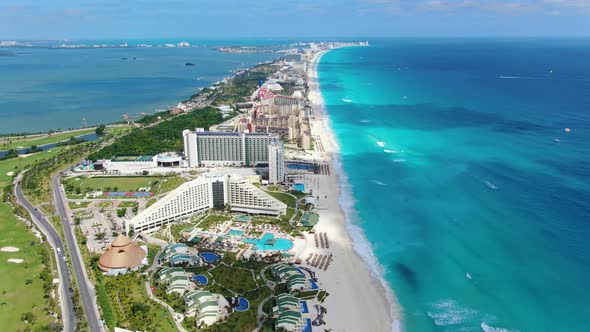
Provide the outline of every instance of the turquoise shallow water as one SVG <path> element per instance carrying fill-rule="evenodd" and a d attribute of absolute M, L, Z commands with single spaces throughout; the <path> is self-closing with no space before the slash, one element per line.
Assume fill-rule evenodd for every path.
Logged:
<path fill-rule="evenodd" d="M 319 67 L 320 85 L 332 126 L 341 149 L 341 159 L 354 201 L 354 222 L 363 229 L 403 309 L 404 329 L 410 331 L 589 331 L 590 265 L 590 58 L 590 40 L 401 40 L 375 40 L 372 47 L 338 49 L 323 55 Z"/>
<path fill-rule="evenodd" d="M 186 99 L 202 88 L 231 75 L 231 71 L 252 66 L 258 62 L 275 58 L 276 54 L 231 54 L 217 52 L 208 47 L 191 48 L 63 49 L 31 48 L 0 48 L 0 133 L 31 132 L 82 127 L 84 117 L 88 125 L 123 120 L 122 114 L 153 113 Z M 196 66 L 184 66 L 188 61 Z M 13 52 L 14 56 L 2 56 Z"/>

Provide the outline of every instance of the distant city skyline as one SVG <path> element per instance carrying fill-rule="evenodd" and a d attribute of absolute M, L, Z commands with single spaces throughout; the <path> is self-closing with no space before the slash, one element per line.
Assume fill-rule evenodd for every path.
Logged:
<path fill-rule="evenodd" d="M 42 39 L 145 38 L 250 38 L 256 39 L 306 37 L 367 37 L 436 36 L 453 37 L 498 36 L 513 37 L 536 36 L 590 36 L 590 0 L 541 0 L 537 1 L 497 0 L 340 0 L 320 1 L 304 0 L 264 1 L 242 0 L 221 0 L 198 3 L 186 0 L 138 0 L 125 2 L 109 0 L 82 0 L 75 3 L 64 0 L 45 2 L 37 0 L 5 0 L 0 6 L 0 39 Z"/>

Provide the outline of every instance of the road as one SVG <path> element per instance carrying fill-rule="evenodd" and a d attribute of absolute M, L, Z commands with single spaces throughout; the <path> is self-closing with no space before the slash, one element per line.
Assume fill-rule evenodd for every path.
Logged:
<path fill-rule="evenodd" d="M 50 222 L 46 219 L 44 215 L 35 208 L 24 196 L 22 192 L 21 182 L 22 172 L 15 181 L 15 194 L 18 203 L 22 206 L 30 213 L 32 220 L 45 236 L 50 244 L 54 249 L 60 282 L 60 287 L 59 291 L 61 302 L 62 316 L 64 331 L 73 331 L 76 321 L 73 299 L 70 293 L 71 285 L 71 280 L 65 256 L 64 246 L 61 238 Z"/>
<path fill-rule="evenodd" d="M 81 301 L 90 331 L 103 331 L 102 325 L 98 311 L 95 294 L 86 274 L 85 268 L 79 248 L 75 238 L 74 231 L 72 227 L 72 220 L 67 211 L 66 204 L 65 195 L 60 182 L 60 172 L 52 177 L 52 187 L 54 203 L 57 210 L 60 216 L 64 230 L 64 234 L 69 251 L 75 278 L 77 282 Z"/>

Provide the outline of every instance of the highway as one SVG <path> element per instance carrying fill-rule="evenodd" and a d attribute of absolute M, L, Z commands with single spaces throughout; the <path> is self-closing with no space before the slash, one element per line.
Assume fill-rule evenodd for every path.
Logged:
<path fill-rule="evenodd" d="M 58 174 L 52 177 L 52 187 L 54 202 L 57 211 L 61 217 L 62 224 L 64 229 L 64 234 L 69 251 L 74 274 L 76 279 L 82 304 L 90 331 L 103 331 L 102 325 L 96 302 L 96 297 L 88 279 L 86 274 L 85 267 L 74 233 L 71 216 L 67 214 L 65 195 L 60 182 L 60 178 L 61 174 Z"/>
<path fill-rule="evenodd" d="M 32 220 L 45 236 L 47 240 L 54 250 L 60 281 L 60 287 L 59 291 L 64 331 L 73 331 L 76 321 L 72 296 L 70 292 L 71 286 L 71 280 L 65 256 L 64 246 L 61 238 L 50 222 L 46 219 L 44 215 L 35 208 L 24 196 L 22 192 L 21 182 L 22 172 L 16 180 L 14 189 L 18 204 L 22 206 L 30 213 Z"/>

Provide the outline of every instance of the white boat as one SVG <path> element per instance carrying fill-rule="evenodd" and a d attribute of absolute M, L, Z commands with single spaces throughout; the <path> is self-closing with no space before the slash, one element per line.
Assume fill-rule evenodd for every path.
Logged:
<path fill-rule="evenodd" d="M 465 277 L 470 280 L 472 279 L 472 276 L 468 273 L 467 274 L 466 272 Z"/>

